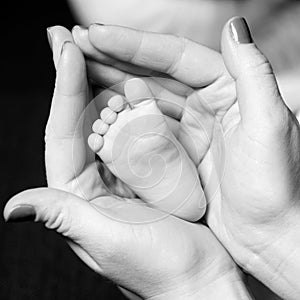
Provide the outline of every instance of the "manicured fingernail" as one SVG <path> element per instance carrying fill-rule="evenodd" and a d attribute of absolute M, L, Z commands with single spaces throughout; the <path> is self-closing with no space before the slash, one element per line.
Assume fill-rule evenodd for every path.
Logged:
<path fill-rule="evenodd" d="M 34 221 L 36 217 L 36 212 L 33 206 L 29 205 L 19 205 L 15 207 L 14 207 L 12 211 L 10 213 L 6 221 L 7 222 L 17 222 Z"/>
<path fill-rule="evenodd" d="M 50 29 L 52 28 L 50 27 L 48 27 L 47 30 L 47 34 L 48 40 L 51 50 L 53 49 L 52 34 Z"/>
<path fill-rule="evenodd" d="M 239 44 L 248 44 L 253 42 L 253 41 L 250 30 L 247 23 L 245 19 L 240 17 L 236 17 L 238 18 L 234 18 L 230 23 L 230 27 L 231 35 L 235 42 Z"/>

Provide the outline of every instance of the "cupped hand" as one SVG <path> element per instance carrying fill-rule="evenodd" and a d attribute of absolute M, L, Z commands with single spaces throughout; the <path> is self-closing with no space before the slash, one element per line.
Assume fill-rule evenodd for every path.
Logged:
<path fill-rule="evenodd" d="M 87 265 L 98 273 L 112 280 L 122 287 L 146 299 L 198 299 L 202 297 L 206 299 L 233 299 L 250 298 L 242 282 L 242 278 L 231 258 L 209 229 L 201 224 L 192 224 L 143 205 L 136 199 L 121 198 L 111 194 L 104 188 L 94 159 L 89 154 L 83 128 L 94 117 L 88 114 L 89 110 L 85 113 L 89 98 L 84 59 L 79 49 L 73 44 L 68 32 L 61 27 L 52 32 L 55 65 L 57 69 L 56 85 L 49 119 L 46 131 L 46 164 L 49 187 L 31 190 L 19 194 L 11 199 L 5 207 L 4 216 L 6 220 L 14 221 L 28 218 L 45 223 L 46 227 L 55 230 L 67 238 L 73 250 Z M 60 47 L 60 52 L 54 47 Z"/>
<path fill-rule="evenodd" d="M 282 99 L 270 64 L 252 41 L 245 23 L 239 17 L 232 20 L 225 26 L 222 39 L 222 55 L 188 40 L 172 36 L 137 31 L 123 27 L 93 25 L 89 28 L 88 35 L 90 43 L 96 50 L 117 60 L 144 68 L 167 74 L 177 80 L 192 87 L 202 101 L 197 103 L 190 98 L 185 98 L 185 108 L 181 117 L 183 127 L 190 126 L 195 129 L 198 124 L 189 121 L 186 111 L 199 119 L 204 118 L 206 122 L 213 125 L 205 128 L 210 138 L 203 151 L 189 153 L 199 165 L 199 170 L 209 203 L 207 218 L 208 224 L 220 240 L 239 264 L 247 271 L 253 274 L 286 299 L 297 299 L 300 293 L 296 280 L 295 262 L 297 258 L 295 251 L 299 250 L 298 223 L 300 191 L 298 181 L 300 166 L 299 159 L 300 135 L 299 124 Z M 190 136 L 198 147 L 202 148 L 204 139 L 195 133 Z M 182 138 L 181 141 L 189 151 L 188 139 Z M 133 71 L 124 69 L 120 71 L 131 76 Z M 75 39 L 78 44 L 80 38 L 77 34 Z M 198 132 L 204 129 L 198 126 Z"/>
<path fill-rule="evenodd" d="M 57 188 L 74 194 L 85 199 L 91 199 L 100 196 L 109 195 L 111 190 L 128 197 L 132 197 L 133 193 L 112 176 L 102 164 L 95 160 L 94 154 L 87 145 L 86 140 L 94 121 L 98 118 L 97 101 L 91 101 L 93 98 L 91 87 L 86 78 L 86 66 L 81 52 L 73 43 L 73 39 L 71 33 L 63 27 L 56 26 L 48 29 L 48 33 L 53 54 L 53 58 L 57 73 L 56 83 L 51 108 L 50 115 L 47 123 L 45 135 L 45 158 L 48 187 Z"/>
<path fill-rule="evenodd" d="M 47 228 L 55 230 L 70 240 L 77 247 L 72 247 L 76 254 L 92 269 L 98 273 L 112 280 L 120 286 L 145 299 L 198 299 L 202 297 L 206 299 L 238 299 L 242 295 L 246 298 L 247 293 L 243 287 L 242 279 L 232 259 L 207 227 L 203 225 L 189 223 L 171 216 L 166 217 L 163 212 L 111 196 L 100 197 L 87 201 L 72 194 L 53 189 L 41 188 L 24 192 L 11 199 L 6 206 L 4 214 L 5 218 L 11 221 L 26 217 L 31 217 L 36 221 L 44 222 Z"/>

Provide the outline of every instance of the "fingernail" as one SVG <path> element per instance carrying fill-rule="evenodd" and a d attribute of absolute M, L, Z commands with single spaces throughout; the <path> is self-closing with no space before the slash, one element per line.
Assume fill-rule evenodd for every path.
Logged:
<path fill-rule="evenodd" d="M 48 27 L 47 30 L 47 34 L 48 40 L 51 50 L 53 49 L 52 34 L 50 29 L 52 28 L 50 27 Z"/>
<path fill-rule="evenodd" d="M 238 18 L 235 18 L 231 21 L 230 26 L 231 35 L 235 42 L 239 44 L 248 44 L 253 42 L 253 41 L 250 30 L 247 23 L 245 19 L 240 17 L 236 17 Z"/>
<path fill-rule="evenodd" d="M 88 27 L 81 25 L 76 25 L 82 30 L 87 30 L 88 28 Z"/>
<path fill-rule="evenodd" d="M 62 46 L 61 48 L 60 56 L 60 58 L 63 53 L 64 49 L 66 45 L 66 44 L 71 43 L 73 42 L 70 41 L 65 41 Z"/>
<path fill-rule="evenodd" d="M 82 31 L 84 31 L 88 30 L 88 27 L 87 27 L 80 25 L 75 25 L 72 30 L 73 32 L 74 29 L 78 29 Z"/>
<path fill-rule="evenodd" d="M 7 219 L 6 222 L 17 222 L 34 221 L 36 217 L 36 212 L 33 206 L 29 205 L 19 205 L 15 207 L 14 207 Z"/>

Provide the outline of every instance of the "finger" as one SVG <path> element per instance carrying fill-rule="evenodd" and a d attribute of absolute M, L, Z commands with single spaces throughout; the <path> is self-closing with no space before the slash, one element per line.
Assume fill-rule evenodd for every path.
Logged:
<path fill-rule="evenodd" d="M 72 35 L 69 30 L 68 31 L 65 27 L 59 26 L 55 26 L 47 28 L 49 42 L 53 52 L 53 58 L 55 67 L 57 70 L 57 67 L 61 53 L 63 44 L 67 41 L 73 42 L 73 38 Z"/>
<path fill-rule="evenodd" d="M 70 42 L 64 44 L 58 66 L 55 90 L 51 106 L 50 114 L 46 128 L 46 134 L 45 138 L 46 144 L 46 164 L 48 183 L 52 186 L 60 186 L 73 179 L 85 163 L 85 143 L 82 131 L 82 127 L 84 119 L 83 114 L 87 101 L 87 84 L 85 63 L 83 56 L 78 47 Z"/>
<path fill-rule="evenodd" d="M 270 117 L 274 120 L 282 121 L 283 103 L 271 65 L 264 55 L 256 46 L 252 39 L 250 31 L 246 21 L 242 18 L 237 17 L 232 19 L 225 25 L 222 36 L 222 52 L 226 66 L 231 75 L 235 79 L 238 97 L 238 101 L 243 123 L 258 126 L 269 123 Z"/>
<path fill-rule="evenodd" d="M 108 55 L 100 51 L 94 47 L 91 43 L 89 39 L 88 33 L 88 29 L 80 26 L 75 26 L 72 30 L 72 34 L 75 42 L 84 54 L 87 57 L 93 60 L 102 64 L 110 65 L 116 68 L 133 74 L 147 76 L 157 76 L 159 75 L 151 70 L 147 69 L 125 62 L 123 62 Z"/>
<path fill-rule="evenodd" d="M 110 207 L 120 200 L 112 197 L 103 197 L 97 203 L 97 210 L 88 202 L 72 194 L 58 190 L 45 188 L 38 188 L 23 192 L 13 197 L 6 205 L 4 211 L 4 217 L 6 221 L 32 221 L 44 223 L 47 228 L 54 230 L 66 237 L 81 247 L 81 253 L 78 255 L 85 261 L 87 260 L 90 266 L 99 273 L 103 275 L 103 270 L 98 263 L 101 259 L 105 260 L 105 257 L 114 246 L 114 241 L 110 239 L 110 235 L 113 231 L 116 235 L 120 229 L 117 222 L 115 227 L 114 222 L 105 216 L 105 207 Z M 92 253 L 96 250 L 97 260 L 87 254 Z"/>
<path fill-rule="evenodd" d="M 87 63 L 89 75 L 92 80 L 97 84 L 101 83 L 106 86 L 120 94 L 123 94 L 124 87 L 124 83 L 129 80 L 135 78 L 142 78 L 148 85 L 157 101 L 157 104 L 164 114 L 175 119 L 180 120 L 185 103 L 185 97 L 173 93 L 159 84 L 161 83 L 166 86 L 171 86 L 172 80 L 162 78 L 158 78 L 142 77 L 130 74 L 110 66 L 105 65 L 88 61 Z M 189 90 L 186 86 L 180 85 L 181 91 L 183 94 L 183 87 L 185 92 Z"/>
<path fill-rule="evenodd" d="M 118 85 L 127 80 L 132 78 L 133 75 L 108 65 L 97 63 L 93 61 L 87 59 L 86 63 L 88 72 L 88 75 L 91 80 L 93 84 L 103 86 L 110 88 L 113 86 Z"/>
<path fill-rule="evenodd" d="M 174 94 L 180 96 L 185 97 L 193 93 L 194 90 L 190 87 L 180 82 L 165 76 L 160 77 L 150 76 L 142 76 L 125 71 L 113 66 L 100 63 L 93 60 L 88 59 L 87 62 L 88 73 L 89 77 L 94 84 L 101 86 L 105 86 L 110 87 L 121 82 L 134 78 L 144 78 L 149 77 L 160 85 Z"/>
<path fill-rule="evenodd" d="M 71 247 L 85 263 L 98 273 L 107 277 L 123 287 L 140 295 L 145 299 L 151 298 L 153 281 L 146 272 L 139 272 L 139 276 L 135 276 L 136 266 L 142 266 L 142 269 L 148 270 L 149 264 L 145 264 L 145 253 L 148 253 L 153 241 L 148 233 L 149 222 L 153 222 L 155 236 L 159 236 L 157 244 L 160 244 L 161 236 L 165 236 L 168 231 L 180 221 L 171 216 L 166 217 L 164 213 L 147 207 L 134 201 L 126 202 L 113 197 L 101 197 L 88 202 L 69 193 L 53 189 L 40 188 L 23 192 L 13 197 L 6 205 L 4 212 L 5 221 L 18 222 L 27 220 L 43 222 L 47 228 L 51 229 L 68 238 L 71 242 Z M 155 252 L 149 259 L 155 261 Z M 137 235 L 143 240 L 137 239 Z M 191 229 L 187 227 L 186 232 Z"/>
<path fill-rule="evenodd" d="M 89 38 L 92 45 L 100 51 L 120 60 L 145 68 L 168 74 L 178 80 L 193 87 L 203 87 L 209 85 L 223 75 L 226 70 L 224 66 L 222 57 L 219 53 L 196 43 L 190 40 L 170 35 L 145 32 L 118 26 L 102 26 L 94 24 L 89 27 Z"/>
<path fill-rule="evenodd" d="M 118 287 L 123 294 L 124 294 L 127 299 L 134 300 L 141 300 L 143 299 L 139 297 L 133 293 L 121 287 Z"/>

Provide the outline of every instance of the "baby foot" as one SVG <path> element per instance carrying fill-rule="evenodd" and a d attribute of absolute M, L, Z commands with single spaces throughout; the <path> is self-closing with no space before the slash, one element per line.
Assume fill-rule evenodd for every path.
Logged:
<path fill-rule="evenodd" d="M 119 95 L 111 98 L 108 103 L 108 107 L 101 111 L 101 119 L 96 120 L 93 126 L 94 133 L 89 136 L 89 145 L 93 151 L 97 153 L 113 174 L 123 181 L 143 200 L 159 209 L 190 221 L 195 221 L 201 218 L 205 212 L 205 199 L 196 168 L 184 149 L 171 132 L 147 85 L 141 79 L 132 79 L 125 84 L 125 93 L 128 103 Z"/>

